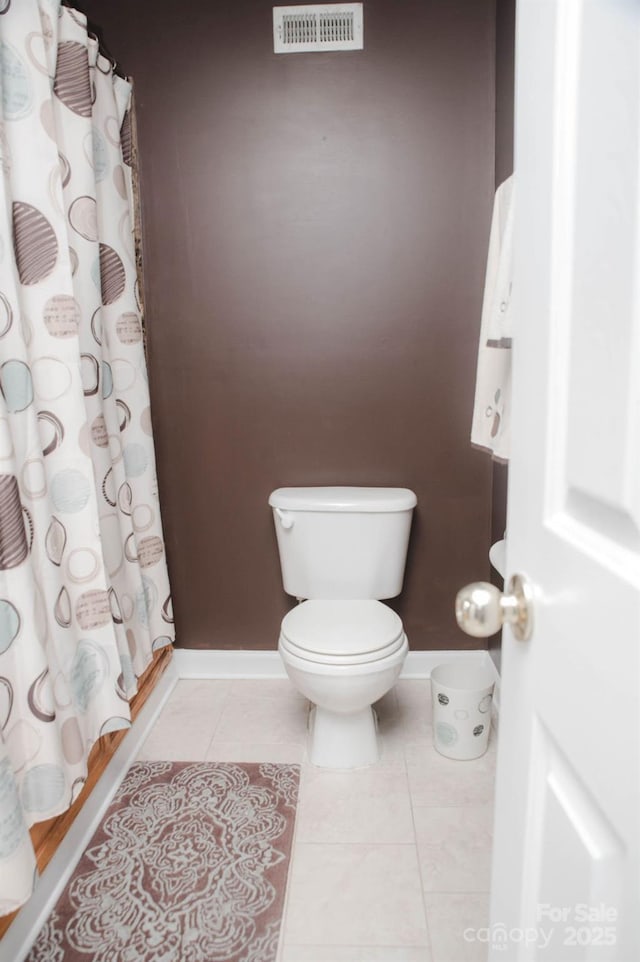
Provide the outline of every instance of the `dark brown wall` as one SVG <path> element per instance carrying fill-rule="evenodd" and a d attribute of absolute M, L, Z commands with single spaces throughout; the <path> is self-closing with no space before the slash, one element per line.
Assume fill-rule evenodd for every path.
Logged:
<path fill-rule="evenodd" d="M 513 172 L 514 110 L 515 30 L 516 0 L 496 0 L 496 154 L 495 158 L 496 188 Z M 502 539 L 506 527 L 508 470 L 506 465 L 494 463 L 492 481 L 491 543 Z M 496 664 L 500 666 L 501 633 L 491 639 L 489 645 L 490 652 Z M 503 581 L 492 568 L 492 581 L 502 588 Z"/>
<path fill-rule="evenodd" d="M 496 109 L 495 170 L 496 188 L 512 173 L 514 168 L 514 93 L 516 0 L 496 0 Z"/>
<path fill-rule="evenodd" d="M 282 615 L 291 605 L 282 588 L 268 495 L 276 486 L 312 484 L 405 485 L 419 495 L 404 591 L 398 605 L 413 649 L 476 646 L 454 626 L 453 599 L 461 584 L 488 575 L 492 464 L 469 444 L 478 330 L 494 181 L 494 0 L 366 0 L 364 52 L 279 56 L 272 54 L 271 0 L 195 1 L 159 4 L 154 0 L 92 0 L 81 5 L 103 28 L 110 47 L 136 80 L 145 238 L 146 297 L 150 374 L 160 488 L 179 643 L 185 647 L 274 648 Z"/>

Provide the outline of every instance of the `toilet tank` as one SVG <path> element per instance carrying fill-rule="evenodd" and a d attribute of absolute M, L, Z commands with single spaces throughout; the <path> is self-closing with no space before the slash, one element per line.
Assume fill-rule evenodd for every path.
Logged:
<path fill-rule="evenodd" d="M 417 499 L 413 492 L 404 488 L 356 487 L 299 487 L 277 489 L 270 495 L 285 591 L 296 597 L 308 599 L 386 599 L 398 595 L 402 587 L 412 515 Z"/>

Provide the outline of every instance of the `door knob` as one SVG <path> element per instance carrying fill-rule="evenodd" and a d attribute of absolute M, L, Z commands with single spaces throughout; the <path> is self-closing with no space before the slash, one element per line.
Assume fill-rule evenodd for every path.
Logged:
<path fill-rule="evenodd" d="M 530 638 L 533 627 L 533 598 L 531 589 L 524 576 L 516 574 L 511 577 L 504 594 L 494 585 L 484 582 L 477 582 L 466 586 L 458 592 L 455 605 L 457 623 L 462 630 L 475 637 L 487 637 L 493 635 L 505 624 L 509 624 L 517 641 L 525 641 Z"/>

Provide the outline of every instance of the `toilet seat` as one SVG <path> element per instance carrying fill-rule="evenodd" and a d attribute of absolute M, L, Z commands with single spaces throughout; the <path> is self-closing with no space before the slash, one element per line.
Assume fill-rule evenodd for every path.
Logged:
<path fill-rule="evenodd" d="M 310 600 L 299 605 L 284 617 L 281 628 L 280 647 L 292 655 L 306 662 L 321 665 L 350 665 L 367 664 L 387 658 L 401 649 L 406 643 L 401 618 L 391 609 L 377 600 Z"/>

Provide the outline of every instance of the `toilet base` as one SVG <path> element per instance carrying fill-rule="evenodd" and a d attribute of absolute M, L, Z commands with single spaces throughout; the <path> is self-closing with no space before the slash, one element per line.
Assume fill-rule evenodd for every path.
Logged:
<path fill-rule="evenodd" d="M 378 761 L 379 755 L 375 713 L 370 706 L 353 713 L 343 713 L 333 712 L 316 705 L 311 712 L 309 722 L 310 733 L 309 744 L 309 755 L 311 763 L 316 766 L 337 769 L 351 769 L 365 767 Z"/>

